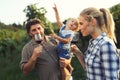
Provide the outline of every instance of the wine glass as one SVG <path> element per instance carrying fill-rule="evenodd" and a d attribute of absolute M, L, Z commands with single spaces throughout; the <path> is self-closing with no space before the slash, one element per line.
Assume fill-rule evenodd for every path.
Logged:
<path fill-rule="evenodd" d="M 36 43 L 38 43 L 39 51 L 41 53 L 43 49 L 42 43 L 40 46 L 41 40 L 42 42 L 41 34 L 35 34 L 34 37 Z"/>
<path fill-rule="evenodd" d="M 73 38 L 71 42 L 71 44 L 77 44 L 79 40 L 79 32 L 75 32 Z M 70 55 L 71 57 L 75 57 L 73 52 L 71 52 Z"/>
<path fill-rule="evenodd" d="M 34 38 L 36 42 L 36 43 L 40 44 L 42 40 L 41 38 L 41 34 L 36 34 L 35 33 Z"/>
<path fill-rule="evenodd" d="M 77 44 L 79 40 L 79 33 L 77 31 L 76 34 L 75 32 L 72 40 L 71 43 L 73 44 Z"/>

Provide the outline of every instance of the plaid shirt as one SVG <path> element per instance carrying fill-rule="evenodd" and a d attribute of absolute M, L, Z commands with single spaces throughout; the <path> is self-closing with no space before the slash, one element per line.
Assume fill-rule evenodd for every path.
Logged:
<path fill-rule="evenodd" d="M 99 36 L 95 39 L 94 40 L 92 39 L 90 40 L 88 48 L 85 53 L 85 57 L 86 71 L 86 80 L 118 80 L 118 71 L 120 68 L 120 63 L 118 54 L 117 49 L 113 41 L 106 36 L 106 33 L 103 33 L 103 34 Z"/>

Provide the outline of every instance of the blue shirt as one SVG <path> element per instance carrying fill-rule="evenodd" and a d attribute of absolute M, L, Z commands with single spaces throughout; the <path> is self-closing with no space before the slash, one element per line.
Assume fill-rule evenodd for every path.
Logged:
<path fill-rule="evenodd" d="M 65 44 L 64 44 L 61 42 L 58 43 L 58 51 L 59 55 L 58 53 L 59 57 L 60 57 L 68 59 L 70 58 L 70 47 L 71 41 L 69 42 Z M 72 30 L 65 30 L 65 25 L 63 25 L 60 30 L 59 32 L 59 36 L 62 38 L 66 38 L 70 37 L 71 39 L 72 40 L 74 33 Z"/>
<path fill-rule="evenodd" d="M 86 80 L 118 80 L 118 71 L 120 68 L 120 62 L 118 54 L 117 49 L 113 41 L 114 40 L 109 39 L 106 35 L 106 33 L 103 33 L 103 34 L 99 36 L 95 39 L 92 39 L 90 40 L 88 48 L 85 53 L 85 57 L 86 73 Z"/>

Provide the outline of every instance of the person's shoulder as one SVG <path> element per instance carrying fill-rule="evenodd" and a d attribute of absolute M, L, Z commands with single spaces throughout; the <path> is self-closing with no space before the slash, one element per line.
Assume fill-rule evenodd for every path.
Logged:
<path fill-rule="evenodd" d="M 30 47 L 31 44 L 32 46 L 32 40 L 31 40 L 23 46 L 23 50 L 24 48 L 25 50 Z"/>
<path fill-rule="evenodd" d="M 103 45 L 110 45 L 115 46 L 115 44 L 113 40 L 107 37 L 104 37 L 102 42 L 100 43 Z"/>
<path fill-rule="evenodd" d="M 103 41 L 100 42 L 100 46 L 102 49 L 106 49 L 107 50 L 108 49 L 116 51 L 117 48 L 113 40 L 107 37 L 103 38 Z"/>
<path fill-rule="evenodd" d="M 50 36 L 46 36 L 49 41 L 55 45 L 57 45 L 58 41 Z"/>
<path fill-rule="evenodd" d="M 66 26 L 64 23 L 60 28 L 60 30 L 64 30 Z"/>

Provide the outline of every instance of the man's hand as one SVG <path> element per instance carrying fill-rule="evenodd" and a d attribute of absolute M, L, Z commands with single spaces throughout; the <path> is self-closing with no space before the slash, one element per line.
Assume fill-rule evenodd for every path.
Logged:
<path fill-rule="evenodd" d="M 32 57 L 33 60 L 36 60 L 37 58 L 41 53 L 43 49 L 44 48 L 40 45 L 34 49 Z"/>
<path fill-rule="evenodd" d="M 70 65 L 71 59 L 70 57 L 70 59 L 60 58 L 60 67 L 66 67 L 69 63 Z"/>

